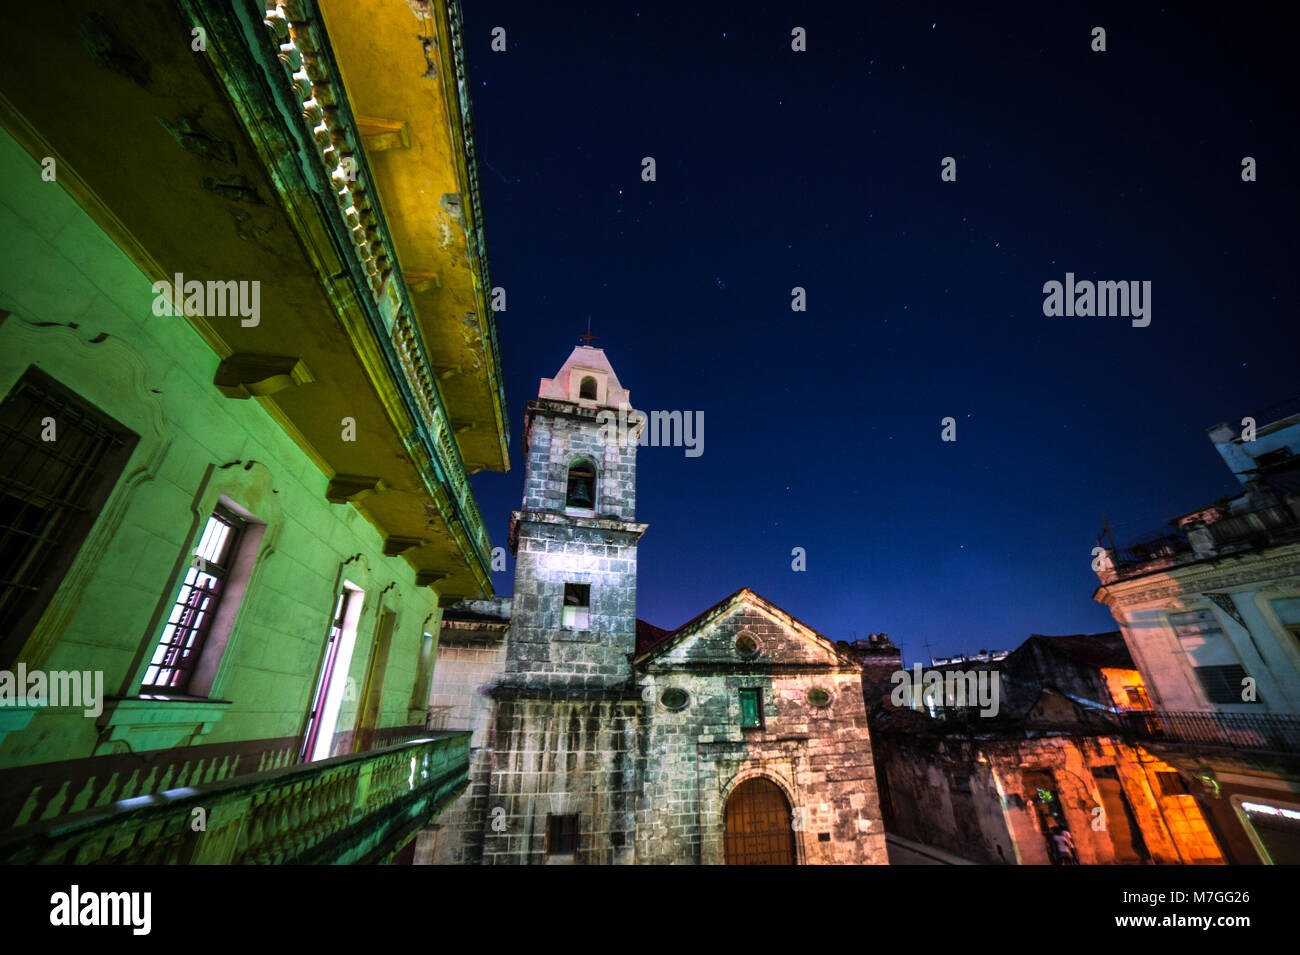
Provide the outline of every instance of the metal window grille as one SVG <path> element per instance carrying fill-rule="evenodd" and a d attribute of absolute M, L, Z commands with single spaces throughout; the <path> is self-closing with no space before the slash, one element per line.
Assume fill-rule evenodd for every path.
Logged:
<path fill-rule="evenodd" d="M 184 693 L 188 687 L 221 599 L 239 538 L 247 522 L 219 505 L 207 522 L 151 660 L 141 688 Z"/>
<path fill-rule="evenodd" d="M 0 639 L 13 638 L 2 653 L 6 658 L 18 651 L 14 644 L 26 635 L 53 593 L 137 440 L 137 435 L 111 421 L 38 370 L 30 368 L 0 404 Z"/>

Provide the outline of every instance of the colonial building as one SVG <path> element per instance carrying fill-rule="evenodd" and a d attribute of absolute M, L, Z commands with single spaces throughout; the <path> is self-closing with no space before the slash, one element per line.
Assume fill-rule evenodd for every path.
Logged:
<path fill-rule="evenodd" d="M 579 346 L 527 406 L 523 440 L 526 468 L 522 509 L 512 512 L 510 542 L 516 561 L 514 598 L 465 603 L 445 613 L 431 703 L 449 725 L 471 727 L 475 752 L 469 791 L 441 819 L 434 860 L 447 863 L 764 864 L 815 863 L 886 863 L 863 701 L 861 666 L 854 656 L 749 589 L 738 591 L 672 632 L 637 620 L 637 543 L 648 527 L 635 518 L 635 487 L 638 416 L 602 349 Z"/>
<path fill-rule="evenodd" d="M 1146 682 L 1154 710 L 1135 727 L 1162 758 L 1178 766 L 1210 811 L 1233 863 L 1300 863 L 1300 398 L 1275 407 L 1243 417 L 1241 427 L 1219 424 L 1209 430 L 1209 437 L 1241 485 L 1241 492 L 1171 520 L 1169 529 L 1120 548 L 1109 542 L 1102 555 L 1096 599 L 1109 607 Z"/>
<path fill-rule="evenodd" d="M 52 15 L 37 5 L 7 9 L 0 55 L 0 613 L 0 858 L 19 861 L 114 862 L 384 861 L 395 856 L 467 781 L 469 735 L 426 731 L 426 705 L 443 605 L 490 594 L 490 547 L 466 474 L 508 468 L 507 434 L 456 2 L 145 0 L 124 5 L 72 0 Z"/>
<path fill-rule="evenodd" d="M 886 833 L 985 864 L 1049 864 L 1060 861 L 1052 838 L 1059 827 L 1070 832 L 1079 864 L 1218 864 L 1225 858 L 1196 792 L 1175 766 L 1157 757 L 1132 732 L 1131 716 L 1146 707 L 1143 682 L 1118 633 L 1060 636 L 1034 635 L 999 662 L 983 661 L 936 667 L 941 673 L 953 666 L 1001 679 L 999 711 L 982 715 L 975 706 L 949 707 L 940 693 L 922 707 L 877 705 L 870 718 Z"/>

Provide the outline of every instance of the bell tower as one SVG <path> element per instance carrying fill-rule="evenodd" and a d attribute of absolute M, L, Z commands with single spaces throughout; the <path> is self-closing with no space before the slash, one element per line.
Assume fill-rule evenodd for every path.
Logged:
<path fill-rule="evenodd" d="M 553 379 L 542 379 L 538 397 L 527 404 L 523 437 L 525 487 L 522 508 L 511 513 L 509 545 L 516 559 L 512 621 L 503 683 L 560 689 L 608 690 L 627 683 L 631 676 L 630 658 L 635 651 L 637 544 L 648 525 L 635 522 L 636 453 L 642 417 L 631 409 L 629 392 L 622 387 L 602 349 L 578 345 Z"/>

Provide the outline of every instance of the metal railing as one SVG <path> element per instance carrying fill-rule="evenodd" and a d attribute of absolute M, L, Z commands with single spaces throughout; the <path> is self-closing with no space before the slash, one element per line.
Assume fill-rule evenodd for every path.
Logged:
<path fill-rule="evenodd" d="M 219 782 L 120 801 L 104 807 L 14 829 L 0 836 L 0 862 L 22 864 L 303 864 L 372 863 L 385 862 L 467 786 L 470 733 L 445 733 L 370 751 L 236 777 Z"/>
<path fill-rule="evenodd" d="M 1300 525 L 1295 515 L 1286 504 L 1279 503 L 1258 507 L 1252 510 L 1227 516 L 1203 526 L 1209 533 L 1216 549 L 1228 548 L 1236 545 L 1261 546 L 1268 543 L 1275 534 L 1295 531 Z M 1118 570 L 1130 569 L 1150 561 L 1165 560 L 1175 563 L 1195 557 L 1196 550 L 1184 529 L 1175 531 L 1149 535 L 1126 547 L 1118 548 L 1114 553 L 1113 561 Z"/>
<path fill-rule="evenodd" d="M 1160 742 L 1174 742 L 1276 753 L 1300 754 L 1300 714 L 1286 713 L 1230 713 L 1197 711 L 1129 710 L 1122 714 L 1128 729 L 1141 740 Z"/>

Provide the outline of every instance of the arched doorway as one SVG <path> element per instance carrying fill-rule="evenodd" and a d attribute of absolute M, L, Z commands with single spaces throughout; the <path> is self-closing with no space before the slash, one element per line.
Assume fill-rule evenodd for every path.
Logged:
<path fill-rule="evenodd" d="M 748 779 L 737 786 L 728 799 L 725 811 L 725 862 L 729 865 L 793 865 L 796 861 L 791 808 L 782 790 L 770 780 L 761 776 Z"/>

